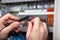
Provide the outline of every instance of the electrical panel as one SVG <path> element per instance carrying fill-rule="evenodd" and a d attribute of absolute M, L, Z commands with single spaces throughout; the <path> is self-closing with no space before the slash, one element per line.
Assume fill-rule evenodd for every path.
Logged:
<path fill-rule="evenodd" d="M 42 21 L 46 22 L 47 28 L 48 28 L 48 32 L 51 33 L 53 33 L 53 29 L 54 19 L 54 0 L 45 0 L 47 1 L 41 0 L 43 1 L 39 0 L 25 0 L 22 2 L 21 0 L 17 0 L 13 1 L 15 0 L 9 0 L 11 1 L 7 0 L 7 1 L 2 0 L 2 6 L 1 10 L 2 12 L 2 16 L 6 14 L 7 13 L 9 13 L 20 18 L 22 18 L 26 16 L 29 16 L 29 18 L 23 21 L 27 22 L 31 19 L 36 18 L 34 17 L 39 17 L 43 20 Z M 9 40 L 26 40 L 26 34 L 28 26 L 28 23 L 27 23 L 23 25 L 18 26 L 23 30 L 19 33 L 13 32 L 12 32 L 9 34 L 8 39 Z M 49 40 L 53 40 L 52 39 L 53 36 L 51 38 L 49 37 L 48 40 L 51 39 Z M 18 1 L 19 1 L 19 2 L 18 3 Z M 26 2 L 25 3 L 25 1 L 26 1 Z M 50 33 L 49 35 L 50 36 Z M 54 34 L 51 34 L 52 35 Z"/>

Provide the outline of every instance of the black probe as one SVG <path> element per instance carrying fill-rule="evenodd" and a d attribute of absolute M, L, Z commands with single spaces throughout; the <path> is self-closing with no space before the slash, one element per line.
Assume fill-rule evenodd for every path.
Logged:
<path fill-rule="evenodd" d="M 20 22 L 24 20 L 29 18 L 29 16 L 25 16 L 25 17 L 20 19 L 20 20 L 17 21 Z M 2 28 L 0 28 L 0 32 L 6 27 L 10 25 L 12 23 L 8 23 L 4 25 L 6 26 Z"/>

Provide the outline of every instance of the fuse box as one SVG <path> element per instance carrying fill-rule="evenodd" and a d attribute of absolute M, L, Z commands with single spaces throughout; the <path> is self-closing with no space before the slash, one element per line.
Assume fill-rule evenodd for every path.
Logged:
<path fill-rule="evenodd" d="M 52 0 L 50 2 L 48 1 L 36 1 L 22 2 L 18 2 L 14 3 L 16 2 L 10 3 L 2 3 L 2 9 L 1 7 L 2 15 L 2 16 L 6 14 L 7 13 L 9 13 L 20 18 L 22 18 L 26 16 L 27 16 L 31 17 L 25 20 L 24 21 L 28 22 L 29 20 L 36 17 L 41 17 L 39 18 L 44 19 L 42 21 L 46 22 L 49 33 L 49 37 L 51 35 L 53 35 L 53 26 L 54 18 L 53 19 L 54 15 L 54 3 Z M 23 25 L 20 25 L 20 28 L 22 28 L 22 31 L 19 33 L 14 32 L 16 33 L 11 32 L 13 33 L 11 34 L 9 34 L 8 39 L 9 40 L 26 40 L 26 34 L 28 26 L 28 23 L 27 23 Z M 53 36 L 47 38 L 49 39 L 47 40 L 51 39 L 52 40 L 52 38 Z M 50 15 L 53 15 L 52 18 Z M 50 18 L 50 16 L 51 17 L 51 21 Z M 50 34 L 51 32 L 52 34 Z M 50 21 L 49 22 L 49 20 L 50 20 Z M 49 24 L 49 25 L 48 26 L 48 24 Z"/>

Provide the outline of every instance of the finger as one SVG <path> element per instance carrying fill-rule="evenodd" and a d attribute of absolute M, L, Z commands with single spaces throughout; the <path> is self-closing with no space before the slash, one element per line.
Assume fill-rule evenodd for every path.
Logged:
<path fill-rule="evenodd" d="M 8 20 L 7 23 L 9 23 L 16 22 L 14 20 Z"/>
<path fill-rule="evenodd" d="M 4 24 L 16 22 L 17 21 L 11 20 L 9 20 L 4 23 Z M 22 21 L 18 23 L 23 24 L 26 22 Z"/>
<path fill-rule="evenodd" d="M 3 23 L 7 20 L 10 19 L 15 20 L 19 20 L 19 18 L 12 15 L 8 13 L 9 14 L 7 14 L 1 18 L 1 19 Z"/>
<path fill-rule="evenodd" d="M 33 30 L 38 30 L 40 26 L 40 18 L 38 17 L 37 16 L 34 20 L 34 25 Z"/>
<path fill-rule="evenodd" d="M 40 33 L 44 34 L 45 32 L 44 26 L 42 21 L 41 23 L 40 26 Z"/>
<path fill-rule="evenodd" d="M 12 20 L 9 20 L 4 23 L 4 24 L 16 22 Z"/>
<path fill-rule="evenodd" d="M 16 33 L 20 32 L 18 31 L 20 30 L 15 30 Z"/>
<path fill-rule="evenodd" d="M 27 40 L 31 32 L 32 27 L 32 23 L 30 21 L 29 23 L 27 33 L 27 35 L 26 33 Z"/>
<path fill-rule="evenodd" d="M 40 38 L 44 38 L 42 40 L 45 38 L 45 30 L 43 26 L 43 25 L 42 21 L 40 25 L 40 30 L 39 31 L 41 35 L 40 34 Z"/>
<path fill-rule="evenodd" d="M 22 24 L 26 24 L 25 23 L 24 21 L 22 21 L 18 23 Z"/>
<path fill-rule="evenodd" d="M 46 23 L 44 22 L 43 21 L 43 26 L 45 30 L 45 37 L 49 36 L 48 35 L 48 32 Z"/>
<path fill-rule="evenodd" d="M 10 31 L 16 28 L 17 28 L 17 27 L 19 24 L 19 22 L 15 22 L 13 23 L 7 27 L 2 30 L 2 33 L 8 34 Z"/>
<path fill-rule="evenodd" d="M 42 35 L 39 35 L 45 39 L 47 38 L 48 34 L 46 29 L 46 25 L 45 22 L 41 22 L 40 33 Z"/>
<path fill-rule="evenodd" d="M 29 22 L 34 23 L 34 19 L 33 19 Z"/>
<path fill-rule="evenodd" d="M 16 27 L 15 32 L 17 32 L 21 31 L 21 28 L 17 28 Z"/>
<path fill-rule="evenodd" d="M 47 32 L 48 32 L 46 23 L 44 22 L 43 21 L 43 26 L 46 31 Z"/>

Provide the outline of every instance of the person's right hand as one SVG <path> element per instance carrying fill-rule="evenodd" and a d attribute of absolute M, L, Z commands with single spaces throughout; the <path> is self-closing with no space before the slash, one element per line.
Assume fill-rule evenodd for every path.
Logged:
<path fill-rule="evenodd" d="M 37 17 L 35 19 L 29 22 L 28 28 L 27 32 L 26 37 L 27 40 L 46 40 L 48 35 L 47 27 L 45 22 L 40 21 L 40 19 L 41 18 Z M 33 25 L 32 26 L 32 24 L 33 24 Z"/>

